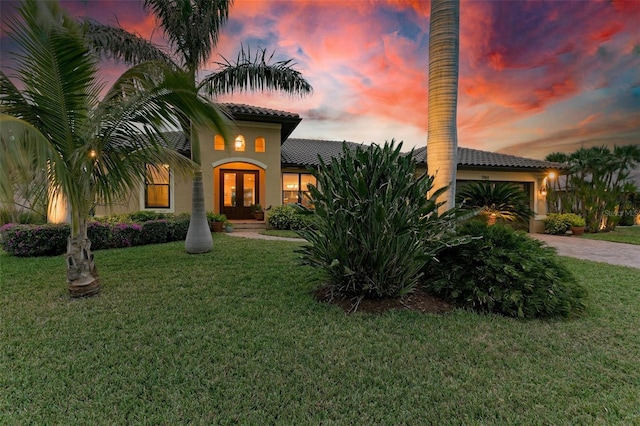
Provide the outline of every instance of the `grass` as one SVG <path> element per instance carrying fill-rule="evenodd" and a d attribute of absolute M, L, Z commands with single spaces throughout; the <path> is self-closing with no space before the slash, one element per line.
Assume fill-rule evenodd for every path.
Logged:
<path fill-rule="evenodd" d="M 273 229 L 271 230 L 265 230 L 260 232 L 260 234 L 270 236 L 280 237 L 291 238 L 301 238 L 295 231 L 289 230 L 277 230 Z"/>
<path fill-rule="evenodd" d="M 618 226 L 614 231 L 597 233 L 586 233 L 581 237 L 590 239 L 624 243 L 640 245 L 640 226 Z"/>
<path fill-rule="evenodd" d="M 201 255 L 185 255 L 182 242 L 98 252 L 95 256 L 104 287 L 99 297 L 72 301 L 66 294 L 63 257 L 22 259 L 0 254 L 0 424 L 443 424 L 638 424 L 640 420 L 638 355 L 640 351 L 640 270 L 562 258 L 589 290 L 591 304 L 584 317 L 568 321 L 522 321 L 458 310 L 443 317 L 396 311 L 377 316 L 362 313 L 348 316 L 336 307 L 315 302 L 310 294 L 320 278 L 314 270 L 296 266 L 295 242 L 247 240 L 214 233 L 214 252 Z"/>

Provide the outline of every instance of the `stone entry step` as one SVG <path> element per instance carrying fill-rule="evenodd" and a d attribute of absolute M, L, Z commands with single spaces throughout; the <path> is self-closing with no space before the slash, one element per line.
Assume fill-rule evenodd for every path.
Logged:
<path fill-rule="evenodd" d="M 229 220 L 233 225 L 235 230 L 266 230 L 266 221 L 248 220 Z"/>

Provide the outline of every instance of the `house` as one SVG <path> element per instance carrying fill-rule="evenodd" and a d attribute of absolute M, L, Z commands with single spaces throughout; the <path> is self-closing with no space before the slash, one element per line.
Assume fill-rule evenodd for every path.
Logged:
<path fill-rule="evenodd" d="M 304 193 L 308 183 L 315 183 L 315 179 L 308 169 L 319 166 L 318 156 L 327 162 L 342 152 L 343 142 L 354 148 L 358 144 L 347 142 L 289 138 L 291 134 L 301 121 L 299 114 L 258 107 L 236 104 L 224 104 L 236 123 L 234 140 L 227 143 L 211 129 L 201 129 L 199 134 L 206 210 L 225 214 L 230 220 L 251 219 L 251 205 L 273 206 L 292 203 L 307 203 Z M 537 213 L 529 225 L 531 231 L 540 231 L 544 228 L 541 221 L 546 215 L 546 205 L 543 188 L 547 173 L 562 168 L 561 164 L 465 148 L 458 148 L 458 179 L 460 183 L 478 180 L 516 182 L 529 194 L 532 209 Z M 98 207 L 96 215 L 127 212 L 147 209 L 171 213 L 187 212 L 191 209 L 191 180 L 177 177 L 166 166 L 159 168 L 150 167 L 149 179 L 137 192 L 109 207 Z M 182 154 L 190 156 L 190 143 L 182 132 L 169 133 L 170 143 Z M 420 172 L 426 171 L 426 147 L 412 151 Z"/>

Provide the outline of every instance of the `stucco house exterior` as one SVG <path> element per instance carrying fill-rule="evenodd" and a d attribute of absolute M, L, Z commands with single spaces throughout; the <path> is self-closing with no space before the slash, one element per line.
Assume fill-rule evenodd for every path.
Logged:
<path fill-rule="evenodd" d="M 231 220 L 247 220 L 252 218 L 250 206 L 257 203 L 265 207 L 293 203 L 307 203 L 304 194 L 308 183 L 316 183 L 308 168 L 318 167 L 318 156 L 328 163 L 332 157 L 340 155 L 344 142 L 309 139 L 298 139 L 289 137 L 302 120 L 298 114 L 270 109 L 238 104 L 224 104 L 235 122 L 235 141 L 225 141 L 211 129 L 199 129 L 206 210 L 224 214 Z M 546 214 L 546 203 L 543 189 L 547 173 L 558 170 L 562 165 L 555 163 L 465 148 L 458 148 L 458 183 L 477 180 L 516 182 L 530 195 L 532 209 L 537 213 L 529 225 L 530 230 L 537 232 L 543 230 L 542 221 Z M 188 212 L 191 208 L 191 179 L 178 177 L 167 166 L 151 173 L 151 177 L 137 192 L 109 207 L 99 206 L 96 210 L 97 215 L 147 210 L 174 213 Z M 185 156 L 190 156 L 190 143 L 182 132 L 169 133 L 170 143 Z M 420 172 L 426 171 L 426 147 L 414 150 L 413 154 Z M 346 142 L 349 147 L 358 146 L 352 142 Z"/>

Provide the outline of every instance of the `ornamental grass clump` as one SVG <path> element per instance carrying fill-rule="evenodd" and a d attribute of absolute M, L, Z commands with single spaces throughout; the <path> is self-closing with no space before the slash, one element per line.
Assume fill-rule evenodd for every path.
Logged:
<path fill-rule="evenodd" d="M 415 179 L 415 163 L 410 155 L 400 153 L 402 143 L 396 145 L 393 141 L 384 145 L 360 146 L 352 150 L 345 143 L 342 155 L 327 164 L 321 158 L 319 168 L 313 173 L 317 180 L 317 186 L 309 185 L 311 201 L 315 207 L 315 227 L 301 230 L 299 234 L 311 243 L 300 250 L 303 263 L 319 268 L 325 272 L 331 291 L 335 294 L 355 297 L 358 301 L 367 298 L 398 297 L 411 292 L 418 283 L 423 265 L 447 244 L 454 244 L 450 240 L 454 234 L 455 216 L 451 211 L 438 217 L 436 198 L 443 191 L 438 191 L 429 200 L 425 196 L 432 187 L 433 177 L 425 175 Z"/>
<path fill-rule="evenodd" d="M 520 318 L 568 317 L 582 312 L 586 306 L 586 291 L 567 268 L 558 262 L 555 249 L 522 233 L 502 225 L 489 226 L 478 222 L 469 222 L 460 228 L 459 233 L 470 237 L 471 241 L 464 245 L 445 249 L 439 257 L 439 262 L 430 262 L 426 267 L 431 276 L 424 281 L 426 290 L 441 296 L 459 306 L 483 312 L 490 312 Z"/>

